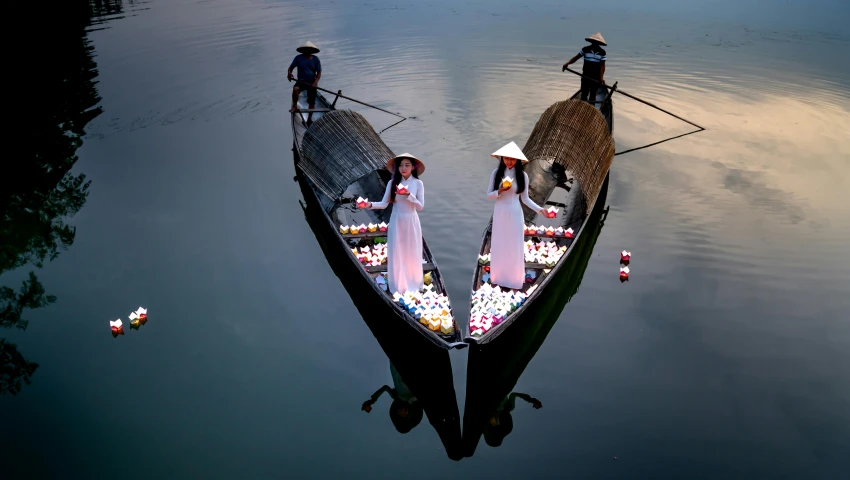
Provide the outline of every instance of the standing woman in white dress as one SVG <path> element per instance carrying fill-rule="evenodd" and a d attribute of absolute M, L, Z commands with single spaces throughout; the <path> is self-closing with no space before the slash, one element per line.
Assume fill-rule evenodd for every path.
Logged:
<path fill-rule="evenodd" d="M 419 160 L 408 152 L 388 160 L 386 167 L 388 171 L 393 172 L 392 180 L 388 182 L 385 194 L 381 202 L 369 202 L 366 208 L 375 209 L 386 209 L 390 204 L 394 205 L 387 231 L 388 279 L 390 292 L 419 291 L 423 286 L 423 242 L 420 221 L 417 212 L 422 211 L 424 207 L 424 185 L 418 177 L 425 171 L 425 165 Z M 397 193 L 397 187 L 401 184 L 407 186 L 407 193 Z"/>
<path fill-rule="evenodd" d="M 498 168 L 492 172 L 488 186 L 488 198 L 496 201 L 493 216 L 491 242 L 490 278 L 492 284 L 511 289 L 521 289 L 525 279 L 524 237 L 525 223 L 520 200 L 533 210 L 545 215 L 544 209 L 532 201 L 528 195 L 529 180 L 523 169 L 523 164 L 529 163 L 521 149 L 512 141 L 490 156 L 500 159 Z M 504 177 L 510 178 L 512 183 L 509 187 L 502 186 Z"/>

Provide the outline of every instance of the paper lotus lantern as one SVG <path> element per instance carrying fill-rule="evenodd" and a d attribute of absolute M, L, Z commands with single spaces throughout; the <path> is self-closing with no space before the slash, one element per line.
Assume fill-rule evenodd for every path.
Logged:
<path fill-rule="evenodd" d="M 118 319 L 113 321 L 109 321 L 110 328 L 112 333 L 113 337 L 117 337 L 119 335 L 124 335 L 122 320 Z"/>
<path fill-rule="evenodd" d="M 358 197 L 356 201 L 356 204 L 358 208 L 366 208 L 369 202 L 367 198 L 359 197 Z"/>
<path fill-rule="evenodd" d="M 446 319 L 441 322 L 440 329 L 441 333 L 446 334 L 451 334 L 453 331 L 453 322 L 450 320 Z"/>
<path fill-rule="evenodd" d="M 555 233 L 555 229 L 551 226 L 546 229 L 546 235 L 550 237 L 554 237 Z"/>
<path fill-rule="evenodd" d="M 557 217 L 558 209 L 553 206 L 551 206 L 545 211 L 546 213 L 546 217 L 549 218 L 553 218 Z"/>
<path fill-rule="evenodd" d="M 431 272 L 428 272 L 424 274 L 423 279 L 423 283 L 426 285 L 431 285 L 433 281 L 432 277 Z"/>
<path fill-rule="evenodd" d="M 350 227 L 346 225 L 340 225 L 339 230 L 341 234 L 348 234 L 350 231 Z"/>
<path fill-rule="evenodd" d="M 544 235 L 546 230 L 546 227 L 541 225 L 542 226 L 537 226 L 536 234 L 539 235 Z"/>
<path fill-rule="evenodd" d="M 630 260 L 631 253 L 625 250 L 624 249 L 621 253 L 621 261 L 624 262 L 629 262 Z"/>
<path fill-rule="evenodd" d="M 567 238 L 574 238 L 574 232 L 572 228 L 567 228 L 564 233 L 564 237 Z"/>
<path fill-rule="evenodd" d="M 373 233 L 377 231 L 378 230 L 378 226 L 377 224 L 370 223 L 367 227 L 368 232 L 372 232 Z"/>
<path fill-rule="evenodd" d="M 626 280 L 629 278 L 629 274 L 630 272 L 629 267 L 625 266 L 627 267 L 621 267 L 620 269 L 620 273 L 619 275 L 621 280 Z"/>
<path fill-rule="evenodd" d="M 559 228 L 555 229 L 555 236 L 561 237 L 564 236 L 564 231 L 563 227 L 557 227 Z"/>
<path fill-rule="evenodd" d="M 388 226 L 385 222 L 381 222 L 378 226 L 379 231 L 384 232 L 386 232 L 388 228 Z"/>
<path fill-rule="evenodd" d="M 397 194 L 403 194 L 401 195 L 407 194 L 409 193 L 408 186 L 404 184 L 399 183 L 396 187 Z"/>
<path fill-rule="evenodd" d="M 351 225 L 349 228 L 350 233 L 352 234 L 356 234 L 360 233 L 359 231 L 359 227 L 356 225 Z"/>
<path fill-rule="evenodd" d="M 505 176 L 502 180 L 501 184 L 502 188 L 510 188 L 513 184 L 513 179 L 509 177 Z"/>
<path fill-rule="evenodd" d="M 368 225 L 362 224 L 358 226 L 358 229 L 360 233 L 366 233 L 368 227 L 366 226 Z"/>

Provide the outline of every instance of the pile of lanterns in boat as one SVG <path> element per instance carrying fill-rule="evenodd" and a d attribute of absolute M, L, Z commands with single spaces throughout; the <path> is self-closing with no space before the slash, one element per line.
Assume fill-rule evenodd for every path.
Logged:
<path fill-rule="evenodd" d="M 381 232 L 387 232 L 388 225 L 384 222 L 379 223 L 381 224 L 375 224 L 371 223 L 367 225 L 366 224 L 354 225 L 340 225 L 339 230 L 340 234 L 359 234 Z"/>
<path fill-rule="evenodd" d="M 147 309 L 140 306 L 136 311 L 132 312 L 129 316 L 131 328 L 136 329 L 147 322 Z M 110 327 L 113 337 L 116 337 L 120 335 L 124 335 L 123 324 L 122 320 L 120 318 L 109 322 Z"/>
<path fill-rule="evenodd" d="M 403 307 L 410 314 L 430 330 L 444 334 L 451 334 L 454 329 L 454 322 L 451 313 L 449 300 L 446 295 L 434 292 L 433 285 L 427 285 L 422 292 L 415 291 L 408 291 L 403 294 L 397 292 L 393 294 L 393 299 Z"/>
<path fill-rule="evenodd" d="M 572 228 L 565 229 L 562 227 L 554 228 L 541 225 L 537 226 L 533 225 L 527 225 L 525 228 L 525 235 L 535 236 L 561 237 L 570 239 L 574 237 L 574 232 Z"/>
<path fill-rule="evenodd" d="M 556 265 L 567 249 L 566 245 L 559 247 L 555 242 L 549 241 L 534 242 L 528 239 L 525 243 L 524 255 L 526 263 L 537 263 L 545 265 L 550 268 Z"/>
<path fill-rule="evenodd" d="M 359 262 L 367 266 L 378 266 L 387 262 L 387 246 L 383 243 L 377 243 L 372 246 L 359 247 L 359 252 L 357 248 L 352 248 L 351 250 Z"/>
<path fill-rule="evenodd" d="M 470 315 L 469 329 L 472 336 L 477 337 L 482 335 L 505 320 L 507 316 L 521 306 L 530 294 L 535 290 L 536 286 L 532 286 L 527 293 L 512 290 L 506 292 L 498 287 L 494 287 L 486 283 L 472 294 L 472 305 Z"/>

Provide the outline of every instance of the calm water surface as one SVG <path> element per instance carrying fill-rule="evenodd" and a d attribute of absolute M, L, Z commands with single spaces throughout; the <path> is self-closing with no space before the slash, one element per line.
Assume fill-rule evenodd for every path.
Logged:
<path fill-rule="evenodd" d="M 50 169 L 3 170 L 3 184 L 23 206 L 5 220 L 1 285 L 17 291 L 32 270 L 54 303 L 19 309 L 29 327 L 0 330 L 21 356 L 4 357 L 4 382 L 22 375 L 11 365 L 40 364 L 17 394 L 0 396 L 0 459 L 10 478 L 452 478 L 476 474 L 496 478 L 838 478 L 850 468 L 850 257 L 846 252 L 850 235 L 850 75 L 847 1 L 786 1 L 766 9 L 761 1 L 719 0 L 684 7 L 673 1 L 597 2 L 310 2 L 234 0 L 76 3 L 63 13 L 45 6 L 27 18 L 63 18 L 51 42 L 20 42 L 27 122 Z M 286 71 L 296 46 L 308 38 L 322 47 L 322 85 L 413 118 L 382 134 L 393 151 L 411 151 L 427 161 L 427 207 L 421 217 L 429 244 L 439 260 L 460 321 L 465 322 L 472 267 L 492 205 L 484 195 L 494 150 L 512 138 L 522 145 L 545 107 L 574 93 L 579 83 L 559 68 L 597 30 L 609 43 L 608 81 L 708 127 L 706 132 L 615 159 L 603 224 L 551 303 L 501 350 L 441 353 L 394 344 L 404 337 L 375 338 L 382 325 L 361 291 L 345 289 L 307 221 L 294 175 Z M 615 140 L 619 151 L 688 131 L 688 126 L 621 96 L 616 98 Z M 390 361 L 426 406 L 425 417 L 407 433 L 398 432 L 389 415 L 392 399 L 384 393 L 367 414 L 360 406 L 384 385 L 394 387 Z M 512 391 L 517 404 L 498 430 L 478 438 L 476 399 L 497 403 Z M 113 340 L 106 324 L 141 305 L 150 309 L 148 324 Z M 32 225 L 33 207 L 42 218 L 76 227 L 75 237 L 64 239 Z M 53 188 L 67 169 L 91 182 L 85 200 L 74 185 Z M 618 251 L 633 251 L 631 282 L 618 282 Z M 387 115 L 340 102 L 361 112 L 380 130 L 395 121 Z M 4 168 L 33 165 L 31 156 L 8 156 Z M 60 244 L 55 260 L 41 247 Z"/>

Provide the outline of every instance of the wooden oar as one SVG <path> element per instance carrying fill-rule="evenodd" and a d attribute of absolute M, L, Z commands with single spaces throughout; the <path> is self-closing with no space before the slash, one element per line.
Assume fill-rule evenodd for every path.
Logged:
<path fill-rule="evenodd" d="M 615 156 L 654 146 L 662 143 L 706 130 L 705 128 L 680 116 L 661 108 L 654 104 L 630 94 L 616 87 L 613 88 L 597 80 L 593 79 L 567 67 L 566 70 L 587 80 L 594 82 L 610 91 L 612 95 L 614 92 L 622 94 L 639 102 L 647 105 L 680 120 L 698 128 L 696 130 L 679 135 L 663 140 L 639 147 L 634 148 L 616 153 Z"/>
<path fill-rule="evenodd" d="M 396 113 L 392 112 L 370 104 L 342 95 L 340 89 L 336 92 L 319 87 L 312 87 L 322 91 L 328 93 L 337 97 L 346 99 L 365 106 L 390 114 L 398 117 L 404 119 L 408 118 Z M 297 85 L 299 83 L 305 85 L 312 86 L 312 85 L 302 81 L 296 80 Z M 334 105 L 336 102 L 334 100 Z"/>
<path fill-rule="evenodd" d="M 697 124 L 670 112 L 653 104 L 653 103 L 647 101 L 639 98 L 626 92 L 621 89 L 617 89 L 617 92 L 644 104 L 663 112 L 700 129 L 705 131 L 705 128 Z M 579 76 L 585 79 L 596 83 L 609 90 L 613 87 L 611 87 L 599 81 L 586 76 L 576 71 L 566 67 L 566 70 Z"/>

